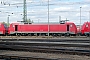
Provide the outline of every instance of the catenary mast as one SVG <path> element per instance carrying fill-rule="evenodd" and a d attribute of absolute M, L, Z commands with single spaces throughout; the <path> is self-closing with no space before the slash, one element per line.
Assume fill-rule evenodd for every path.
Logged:
<path fill-rule="evenodd" d="M 27 22 L 27 9 L 26 0 L 24 0 L 23 9 L 23 21 L 26 22 Z"/>

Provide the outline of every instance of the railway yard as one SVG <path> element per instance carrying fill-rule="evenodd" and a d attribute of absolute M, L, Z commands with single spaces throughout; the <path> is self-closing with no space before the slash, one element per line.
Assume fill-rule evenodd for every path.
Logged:
<path fill-rule="evenodd" d="M 1 0 L 0 3 L 0 60 L 90 60 L 90 8 L 90 1 L 88 0 Z"/>
<path fill-rule="evenodd" d="M 16 36 L 18 37 L 14 36 L 13 37 L 7 36 L 8 37 L 3 36 L 3 38 L 1 35 L 0 40 L 0 59 L 5 59 L 9 60 L 12 59 L 17 60 L 15 59 L 20 60 L 90 60 L 90 38 L 88 37 L 62 37 L 56 38 L 58 37 L 51 38 L 53 37 L 46 38 L 48 37 L 39 38 L 41 37 L 36 38 L 33 36 L 34 37 L 30 37 L 26 36 L 28 37 L 23 36 L 22 38 L 22 36 L 20 37 Z"/>

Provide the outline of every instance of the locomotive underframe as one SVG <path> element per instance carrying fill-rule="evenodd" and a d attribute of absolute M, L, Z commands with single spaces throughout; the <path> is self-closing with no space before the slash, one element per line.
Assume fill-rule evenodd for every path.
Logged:
<path fill-rule="evenodd" d="M 14 35 L 25 36 L 48 36 L 48 32 L 28 32 L 30 33 L 26 32 L 10 32 L 10 35 Z M 52 36 L 65 36 L 76 35 L 74 32 L 49 32 L 49 35 Z"/>
<path fill-rule="evenodd" d="M 85 32 L 84 35 L 86 36 L 90 36 L 90 32 Z"/>

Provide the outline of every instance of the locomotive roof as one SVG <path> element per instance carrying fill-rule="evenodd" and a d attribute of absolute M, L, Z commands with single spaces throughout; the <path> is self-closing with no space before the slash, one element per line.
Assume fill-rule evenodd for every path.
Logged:
<path fill-rule="evenodd" d="M 90 22 L 86 22 L 83 24 L 87 24 L 90 25 Z"/>
<path fill-rule="evenodd" d="M 84 23 L 89 23 L 90 25 L 90 22 L 86 22 Z"/>
<path fill-rule="evenodd" d="M 44 24 L 49 24 L 47 23 L 32 23 L 32 25 L 37 24 L 39 25 Z M 53 22 L 48 23 L 51 24 L 59 24 L 61 23 Z M 23 23 L 10 23 L 16 25 L 21 24 L 25 24 Z M 67 23 L 62 23 L 65 24 L 70 24 L 74 22 L 65 22 Z"/>

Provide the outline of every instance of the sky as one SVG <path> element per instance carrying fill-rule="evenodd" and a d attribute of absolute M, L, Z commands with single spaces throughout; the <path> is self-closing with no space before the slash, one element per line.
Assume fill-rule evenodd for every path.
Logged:
<path fill-rule="evenodd" d="M 69 20 L 71 22 L 73 22 L 78 25 L 80 24 L 80 8 L 81 10 L 81 24 L 83 24 L 85 22 L 90 21 L 90 0 L 49 0 L 49 12 L 48 9 L 48 0 L 26 0 L 27 2 L 27 19 L 29 19 L 33 20 L 34 23 L 41 23 L 46 22 L 47 24 L 48 20 L 48 11 L 49 13 L 49 22 L 58 22 L 58 24 L 60 20 L 67 20 L 65 19 Z M 12 23 L 19 21 L 22 21 L 23 19 L 23 0 L 0 0 L 0 22 L 7 22 L 7 20 L 9 15 L 9 22 Z M 61 19 L 60 18 L 61 16 Z"/>

